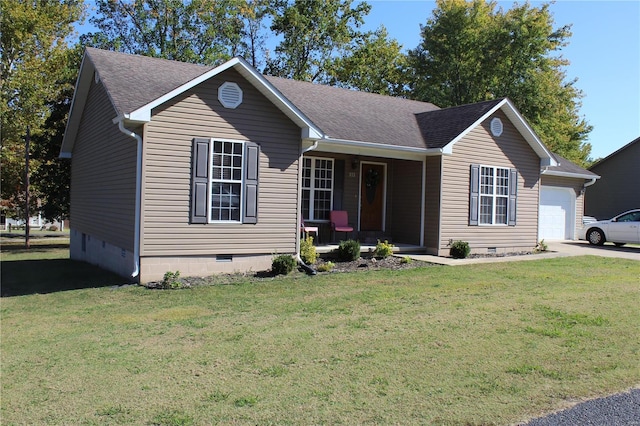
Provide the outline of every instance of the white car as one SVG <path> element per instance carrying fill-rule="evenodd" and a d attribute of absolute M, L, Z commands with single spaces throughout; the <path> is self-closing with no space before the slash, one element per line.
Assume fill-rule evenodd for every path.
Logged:
<path fill-rule="evenodd" d="M 617 246 L 622 246 L 627 243 L 631 243 L 640 244 L 640 209 L 634 209 L 618 215 L 608 220 L 597 221 L 585 224 L 580 233 L 579 239 L 589 241 L 590 244 L 597 245 L 602 245 L 608 241 L 613 243 Z"/>

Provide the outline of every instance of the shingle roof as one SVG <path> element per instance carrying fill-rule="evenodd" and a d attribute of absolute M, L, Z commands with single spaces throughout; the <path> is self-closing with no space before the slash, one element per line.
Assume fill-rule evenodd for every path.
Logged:
<path fill-rule="evenodd" d="M 454 139 L 489 111 L 502 101 L 502 99 L 494 100 L 459 106 L 442 109 L 417 115 L 417 121 L 421 132 L 425 139 L 428 148 L 442 148 Z"/>
<path fill-rule="evenodd" d="M 561 156 L 555 153 L 551 153 L 557 163 L 557 166 L 550 166 L 546 168 L 544 174 L 551 174 L 549 175 L 558 174 L 562 175 L 567 174 L 578 175 L 585 178 L 589 177 L 596 178 L 600 176 L 575 164 Z"/>
<path fill-rule="evenodd" d="M 363 142 L 403 148 L 440 149 L 447 145 L 500 103 L 506 100 L 501 99 L 443 109 L 429 103 L 274 77 L 264 76 L 264 83 L 254 79 L 251 84 L 268 84 L 279 92 L 305 116 L 305 122 L 313 123 L 324 136 L 332 140 Z M 87 59 L 93 64 L 119 115 L 128 114 L 157 102 L 162 102 L 163 97 L 180 87 L 186 87 L 216 68 L 212 67 L 90 48 L 86 48 Z M 543 159 L 546 155 L 546 150 L 526 124 L 520 126 L 527 140 Z M 509 102 L 506 112 L 519 121 L 523 120 Z M 240 63 L 240 69 L 251 68 L 248 64 Z M 67 150 L 74 143 L 68 140 Z M 69 133 L 73 135 L 73 125 Z"/>
<path fill-rule="evenodd" d="M 119 114 L 128 113 L 152 101 L 210 70 L 212 67 L 163 59 L 109 51 L 87 47 L 86 54 L 97 70 L 100 78 L 108 93 L 114 106 Z"/>
<path fill-rule="evenodd" d="M 438 107 L 430 103 L 422 102 L 387 96 L 280 78 L 267 76 L 267 80 L 318 126 L 329 138 L 422 148 L 426 146 L 416 119 L 416 114 L 438 110 Z"/>

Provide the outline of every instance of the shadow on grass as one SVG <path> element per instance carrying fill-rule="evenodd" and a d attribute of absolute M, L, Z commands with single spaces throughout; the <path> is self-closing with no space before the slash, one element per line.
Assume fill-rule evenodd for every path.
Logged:
<path fill-rule="evenodd" d="M 129 280 L 90 264 L 68 259 L 47 259 L 43 260 L 30 260 L 6 262 L 2 262 L 0 276 L 2 284 L 0 293 L 1 297 L 6 297 L 48 293 L 88 288 L 94 288 L 128 284 L 132 284 L 134 280 Z"/>

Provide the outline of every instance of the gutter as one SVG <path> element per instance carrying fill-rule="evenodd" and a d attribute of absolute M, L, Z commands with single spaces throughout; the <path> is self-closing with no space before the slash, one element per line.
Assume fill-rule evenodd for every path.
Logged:
<path fill-rule="evenodd" d="M 298 263 L 305 271 L 309 275 L 316 275 L 317 271 L 303 261 L 300 254 L 300 240 L 299 235 L 296 238 L 296 259 Z M 297 224 L 297 234 L 299 234 L 299 229 L 301 221 L 302 212 L 301 211 L 301 202 L 300 204 L 302 189 L 302 165 L 301 163 L 298 172 L 298 183 L 299 187 L 298 194 L 298 200 L 297 215 L 298 219 Z M 316 139 L 314 144 L 309 147 L 305 149 L 301 149 L 299 158 L 302 160 L 304 154 L 311 151 L 316 149 L 321 139 Z"/>
<path fill-rule="evenodd" d="M 118 125 L 118 129 L 123 133 L 128 136 L 136 139 L 137 143 L 136 168 L 135 206 L 134 210 L 135 214 L 134 229 L 134 249 L 133 253 L 134 259 L 134 269 L 130 277 L 138 277 L 140 272 L 139 268 L 140 248 L 140 230 L 141 226 L 140 222 L 141 198 L 142 163 L 142 137 L 124 127 L 124 117 L 120 117 L 117 119 Z"/>
<path fill-rule="evenodd" d="M 598 177 L 592 177 L 589 182 L 585 182 L 581 191 L 581 194 L 585 194 L 586 190 L 586 188 L 592 185 L 596 182 L 596 180 L 600 178 L 600 176 L 596 176 Z"/>

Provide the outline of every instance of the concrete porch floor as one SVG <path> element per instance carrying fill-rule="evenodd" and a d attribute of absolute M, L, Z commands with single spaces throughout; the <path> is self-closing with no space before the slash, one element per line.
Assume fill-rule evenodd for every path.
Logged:
<path fill-rule="evenodd" d="M 405 255 L 420 253 L 424 253 L 426 248 L 418 246 L 407 244 L 399 243 L 393 243 L 393 251 L 394 255 Z M 316 244 L 316 249 L 317 253 L 322 254 L 328 253 L 335 249 L 337 249 L 339 245 L 338 243 L 332 243 L 322 244 Z M 361 243 L 361 253 L 366 254 L 375 250 L 376 244 L 366 243 Z"/>

